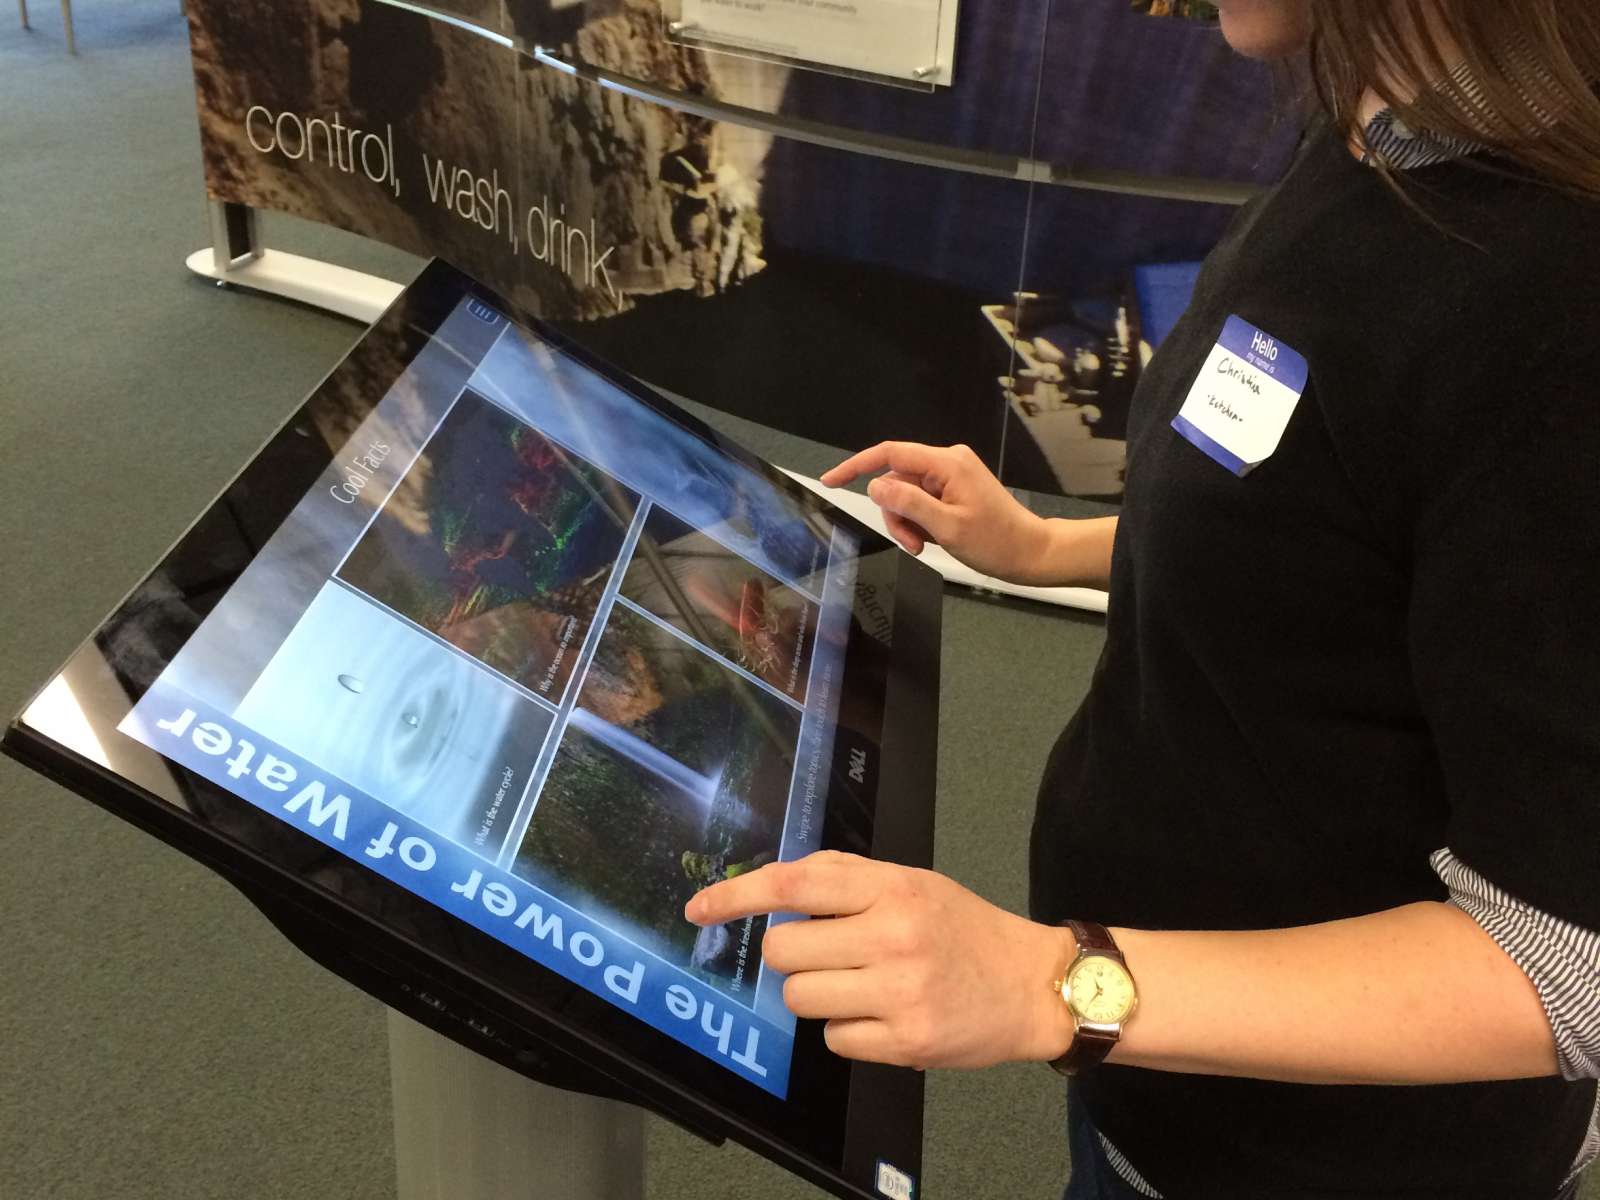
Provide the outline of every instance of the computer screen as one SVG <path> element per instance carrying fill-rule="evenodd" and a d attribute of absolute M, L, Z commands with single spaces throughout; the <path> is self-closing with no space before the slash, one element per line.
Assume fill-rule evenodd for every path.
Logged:
<path fill-rule="evenodd" d="M 527 1034 L 612 1081 L 597 1092 L 643 1097 L 698 1130 L 731 1133 L 846 1194 L 868 1193 L 877 1156 L 913 1170 L 920 1153 L 920 1080 L 911 1073 L 847 1063 L 825 1049 L 819 1022 L 796 1021 L 760 948 L 779 912 L 701 929 L 684 919 L 684 905 L 701 887 L 826 847 L 929 865 L 938 660 L 938 579 L 888 542 L 635 381 L 589 356 L 449 268 L 433 263 L 284 425 L 7 733 L 6 749 L 222 871 L 278 921 L 292 911 L 318 923 L 314 956 L 392 1004 L 402 992 L 493 1001 L 496 1018 L 465 1017 L 504 1062 Z M 424 964 L 426 980 L 382 983 L 400 961 Z"/>
<path fill-rule="evenodd" d="M 860 541 L 691 433 L 529 335 L 482 301 L 465 296 L 435 338 L 351 435 L 345 448 L 120 726 L 120 730 L 636 1016 L 760 1087 L 786 1095 L 795 1022 L 760 951 L 766 916 L 699 930 L 683 917 L 683 904 L 702 886 L 819 848 Z"/>

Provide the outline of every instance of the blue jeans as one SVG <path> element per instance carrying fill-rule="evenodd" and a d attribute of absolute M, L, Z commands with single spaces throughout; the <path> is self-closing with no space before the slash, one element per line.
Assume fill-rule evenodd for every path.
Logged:
<path fill-rule="evenodd" d="M 1068 1127 L 1070 1166 L 1069 1178 L 1063 1200 L 1148 1200 L 1118 1176 L 1106 1156 L 1098 1135 L 1088 1118 L 1083 1105 L 1072 1101 L 1069 1094 L 1067 1123 Z M 1575 1180 L 1555 1200 L 1577 1200 L 1581 1180 Z"/>
<path fill-rule="evenodd" d="M 1117 1174 L 1107 1158 L 1097 1133 L 1089 1121 L 1083 1105 L 1071 1099 L 1069 1094 L 1067 1123 L 1068 1127 L 1070 1166 L 1069 1179 L 1063 1200 L 1146 1200 Z"/>

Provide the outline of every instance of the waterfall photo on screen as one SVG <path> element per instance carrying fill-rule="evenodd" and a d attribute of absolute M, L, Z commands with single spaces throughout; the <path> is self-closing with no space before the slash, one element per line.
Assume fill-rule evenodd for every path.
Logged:
<path fill-rule="evenodd" d="M 682 907 L 697 889 L 774 861 L 779 854 L 802 710 L 731 668 L 673 629 L 620 603 L 612 612 L 515 862 L 516 872 L 585 908 L 661 955 L 736 995 L 752 993 L 764 918 L 700 930 L 685 920 Z"/>

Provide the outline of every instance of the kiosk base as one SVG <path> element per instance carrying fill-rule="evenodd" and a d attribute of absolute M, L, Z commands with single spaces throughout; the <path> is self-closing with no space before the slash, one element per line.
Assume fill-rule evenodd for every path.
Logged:
<path fill-rule="evenodd" d="M 634 1107 L 586 1095 L 559 1090 L 528 1080 L 454 1043 L 391 1009 L 388 1018 L 399 1200 L 644 1200 L 644 1114 Z"/>

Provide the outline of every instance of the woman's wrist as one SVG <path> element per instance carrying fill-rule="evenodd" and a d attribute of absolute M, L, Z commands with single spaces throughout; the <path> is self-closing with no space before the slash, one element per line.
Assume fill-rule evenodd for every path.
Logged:
<path fill-rule="evenodd" d="M 1024 1040 L 1014 1057 L 1019 1061 L 1052 1062 L 1070 1050 L 1076 1031 L 1076 1022 L 1056 985 L 1077 954 L 1077 943 L 1068 929 L 1032 923 L 1038 946 L 1023 986 L 1027 989 L 1029 1017 Z"/>
<path fill-rule="evenodd" d="M 1029 579 L 1016 581 L 1048 586 L 1104 588 L 1109 584 L 1111 553 L 1117 517 L 1080 519 L 1060 518 L 1038 518 L 1039 526 L 1036 535 L 1039 551 L 1031 561 L 1037 564 L 1037 571 Z"/>

